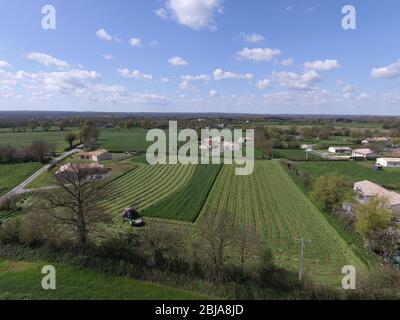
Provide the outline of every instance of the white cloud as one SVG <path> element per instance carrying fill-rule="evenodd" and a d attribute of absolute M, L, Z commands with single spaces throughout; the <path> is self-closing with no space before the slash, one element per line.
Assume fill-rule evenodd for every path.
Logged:
<path fill-rule="evenodd" d="M 109 60 L 114 60 L 117 58 L 111 54 L 104 54 L 102 55 L 104 59 Z"/>
<path fill-rule="evenodd" d="M 267 62 L 271 61 L 282 54 L 281 50 L 277 49 L 263 48 L 255 48 L 251 49 L 247 48 L 244 48 L 236 54 L 237 59 L 242 60 L 251 60 L 257 62 L 263 61 L 267 61 Z"/>
<path fill-rule="evenodd" d="M 202 75 L 182 75 L 181 78 L 182 80 L 187 81 L 202 81 L 206 82 L 210 80 L 211 78 L 210 76 L 205 74 L 200 74 Z"/>
<path fill-rule="evenodd" d="M 65 68 L 70 67 L 68 63 L 62 60 L 58 59 L 46 54 L 37 52 L 33 52 L 28 54 L 28 59 L 36 61 L 42 64 L 47 67 L 51 66 L 61 68 Z"/>
<path fill-rule="evenodd" d="M 0 60 L 0 69 L 9 68 L 12 66 L 7 62 L 3 60 Z"/>
<path fill-rule="evenodd" d="M 94 71 L 82 70 L 67 70 L 69 71 L 28 73 L 24 71 L 18 71 L 14 73 L 8 72 L 0 72 L 0 95 L 6 95 L 10 98 L 16 98 L 20 96 L 27 100 L 36 99 L 40 100 L 59 97 L 65 98 L 66 97 L 76 97 L 90 102 L 107 103 L 136 104 L 150 104 L 167 105 L 172 103 L 167 97 L 152 93 L 143 93 L 133 92 L 119 85 L 106 85 L 101 82 L 102 78 L 100 74 Z M 8 84 L 24 94 L 11 96 L 11 91 L 9 90 L 2 92 L 2 85 Z"/>
<path fill-rule="evenodd" d="M 108 33 L 105 29 L 99 29 L 98 31 L 97 29 L 96 35 L 98 39 L 99 37 L 99 39 L 104 41 L 109 42 L 113 41 L 113 37 L 110 35 Z"/>
<path fill-rule="evenodd" d="M 172 18 L 181 24 L 195 30 L 207 29 L 216 30 L 216 24 L 214 19 L 217 13 L 222 15 L 223 11 L 223 0 L 167 0 L 166 3 L 165 8 L 160 8 L 155 11 L 156 15 L 164 19 Z"/>
<path fill-rule="evenodd" d="M 162 77 L 161 79 L 161 83 L 168 83 L 169 82 L 169 78 L 165 77 Z"/>
<path fill-rule="evenodd" d="M 168 60 L 169 63 L 174 66 L 185 66 L 189 63 L 184 59 L 181 57 L 177 56 L 175 57 L 174 57 Z"/>
<path fill-rule="evenodd" d="M 209 92 L 209 96 L 212 97 L 218 97 L 219 95 L 219 94 L 216 90 L 212 90 Z"/>
<path fill-rule="evenodd" d="M 256 83 L 256 86 L 260 89 L 265 89 L 269 87 L 270 87 L 271 83 L 272 82 L 268 79 L 263 79 L 265 80 L 261 80 Z"/>
<path fill-rule="evenodd" d="M 144 74 L 137 70 L 132 71 L 132 72 L 128 69 L 124 68 L 126 69 L 119 69 L 117 70 L 119 74 L 123 77 L 128 78 L 132 78 L 140 80 L 146 80 L 148 81 L 153 79 L 153 76 L 149 74 Z"/>
<path fill-rule="evenodd" d="M 306 72 L 302 74 L 299 74 L 291 72 L 273 72 L 271 75 L 271 79 L 275 82 L 282 86 L 287 87 L 292 89 L 303 90 L 308 90 L 317 88 L 313 85 L 323 80 L 321 78 L 316 71 L 311 70 Z"/>
<path fill-rule="evenodd" d="M 251 34 L 241 33 L 241 37 L 246 41 L 250 43 L 258 43 L 264 40 L 264 36 L 259 34 Z"/>
<path fill-rule="evenodd" d="M 304 65 L 305 68 L 309 70 L 322 71 L 331 71 L 335 69 L 339 69 L 341 67 L 339 62 L 337 61 L 339 60 L 331 60 L 327 59 L 329 60 L 323 60 L 325 61 L 319 60 L 310 62 L 306 62 Z"/>
<path fill-rule="evenodd" d="M 216 69 L 213 74 L 215 80 L 221 80 L 234 79 L 238 80 L 243 79 L 251 80 L 254 76 L 254 75 L 250 73 L 242 74 L 238 74 L 228 71 L 224 71 L 220 69 Z"/>
<path fill-rule="evenodd" d="M 278 62 L 278 65 L 285 66 L 283 67 L 288 67 L 294 64 L 294 59 L 292 58 L 287 58 L 289 59 L 284 59 Z"/>
<path fill-rule="evenodd" d="M 392 79 L 397 78 L 400 74 L 400 60 L 396 62 L 387 66 L 377 68 L 373 68 L 371 71 L 371 77 L 374 79 Z"/>
<path fill-rule="evenodd" d="M 141 47 L 142 45 L 142 40 L 139 38 L 132 38 L 129 40 L 129 44 L 132 46 L 137 47 Z"/>
<path fill-rule="evenodd" d="M 183 90 L 187 90 L 196 91 L 197 89 L 197 87 L 191 83 L 189 82 L 191 81 L 185 80 L 183 81 L 182 81 L 179 87 L 181 87 L 179 88 Z"/>

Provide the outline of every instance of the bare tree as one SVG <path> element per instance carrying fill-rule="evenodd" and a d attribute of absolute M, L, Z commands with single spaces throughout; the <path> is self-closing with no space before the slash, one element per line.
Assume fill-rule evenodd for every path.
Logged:
<path fill-rule="evenodd" d="M 204 251 L 210 260 L 210 279 L 216 282 L 220 282 L 224 276 L 225 263 L 228 257 L 227 250 L 230 246 L 236 234 L 235 231 L 235 222 L 234 215 L 224 211 L 219 212 L 212 212 L 207 214 L 199 226 L 199 232 L 201 244 Z"/>
<path fill-rule="evenodd" d="M 242 276 L 244 272 L 244 267 L 250 256 L 255 255 L 257 251 L 259 242 L 259 236 L 255 231 L 253 227 L 247 224 L 248 225 L 242 225 L 237 228 L 237 239 L 239 243 L 240 257 L 240 265 Z"/>
<path fill-rule="evenodd" d="M 43 193 L 42 196 L 45 200 L 48 209 L 52 210 L 52 215 L 57 223 L 69 227 L 76 236 L 78 241 L 79 247 L 83 249 L 87 246 L 89 235 L 96 227 L 99 223 L 110 223 L 112 219 L 110 215 L 99 205 L 99 200 L 104 198 L 104 185 L 102 182 L 90 180 L 90 176 L 86 170 L 82 169 L 78 166 L 75 166 L 73 171 L 65 171 L 56 175 L 57 188 L 53 191 Z"/>

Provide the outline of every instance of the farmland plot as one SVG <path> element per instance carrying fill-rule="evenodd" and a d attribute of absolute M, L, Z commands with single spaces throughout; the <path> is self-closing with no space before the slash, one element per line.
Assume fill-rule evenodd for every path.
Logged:
<path fill-rule="evenodd" d="M 144 210 L 159 201 L 173 194 L 182 188 L 190 179 L 196 167 L 192 165 L 147 165 L 141 164 L 134 170 L 109 183 L 107 187 L 108 191 L 107 199 L 103 201 L 104 206 L 114 214 L 118 214 L 125 208 L 136 202 L 139 206 L 140 210 Z"/>
<path fill-rule="evenodd" d="M 150 216 L 194 222 L 200 212 L 204 203 L 221 168 L 221 165 L 197 165 L 196 169 L 188 183 L 179 191 L 152 206 L 142 213 L 146 216 Z"/>
<path fill-rule="evenodd" d="M 294 270 L 298 267 L 299 246 L 295 239 L 302 238 L 313 241 L 306 247 L 305 256 L 305 264 L 307 271 L 322 277 L 336 276 L 335 281 L 340 277 L 342 266 L 347 265 L 363 266 L 363 264 L 353 252 L 350 247 L 312 203 L 297 187 L 278 162 L 268 161 L 258 161 L 254 173 L 250 176 L 235 176 L 234 166 L 224 166 L 206 202 L 199 219 L 209 212 L 220 210 L 226 210 L 235 215 L 236 223 L 250 225 L 262 235 L 268 245 L 273 251 L 278 263 L 284 267 Z"/>

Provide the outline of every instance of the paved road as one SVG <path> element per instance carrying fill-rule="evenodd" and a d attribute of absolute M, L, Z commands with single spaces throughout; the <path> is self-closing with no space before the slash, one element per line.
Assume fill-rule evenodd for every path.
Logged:
<path fill-rule="evenodd" d="M 17 186 L 12 190 L 5 195 L 1 197 L 0 198 L 0 202 L 5 198 L 11 194 L 16 195 L 26 193 L 27 191 L 25 188 L 38 177 L 43 173 L 47 171 L 51 166 L 55 165 L 73 154 L 77 153 L 81 151 L 80 146 L 76 148 L 64 153 L 58 157 L 52 160 L 49 164 L 45 165 L 31 176 L 26 179 Z"/>

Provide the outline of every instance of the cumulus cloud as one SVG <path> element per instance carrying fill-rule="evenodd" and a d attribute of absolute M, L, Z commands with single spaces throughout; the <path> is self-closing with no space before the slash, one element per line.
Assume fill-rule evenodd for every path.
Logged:
<path fill-rule="evenodd" d="M 210 76 L 205 74 L 200 74 L 202 75 L 182 75 L 181 78 L 182 80 L 187 81 L 202 81 L 206 82 L 210 80 L 211 78 Z"/>
<path fill-rule="evenodd" d="M 129 44 L 134 47 L 141 47 L 142 45 L 142 40 L 139 38 L 133 38 L 129 39 Z"/>
<path fill-rule="evenodd" d="M 117 58 L 111 54 L 104 54 L 102 55 L 104 59 L 109 60 L 114 60 Z"/>
<path fill-rule="evenodd" d="M 337 69 L 338 69 L 341 67 L 339 62 L 337 61 L 339 60 L 330 60 L 329 59 L 322 61 L 323 60 L 319 60 L 310 62 L 306 62 L 304 65 L 305 68 L 309 70 L 322 71 L 331 71 Z"/>
<path fill-rule="evenodd" d="M 70 67 L 68 63 L 62 60 L 55 58 L 50 55 L 42 53 L 37 52 L 33 52 L 28 54 L 28 59 L 36 61 L 42 64 L 47 67 L 52 67 L 65 68 Z"/>
<path fill-rule="evenodd" d="M 101 40 L 108 42 L 110 42 L 114 40 L 113 38 L 106 30 L 102 28 L 102 29 L 97 30 L 96 34 L 97 38 L 99 38 Z"/>
<path fill-rule="evenodd" d="M 153 76 L 150 74 L 146 74 L 142 73 L 138 70 L 135 70 L 131 72 L 130 70 L 125 68 L 126 69 L 119 69 L 117 70 L 119 74 L 123 77 L 128 78 L 132 78 L 140 80 L 146 80 L 148 81 L 153 79 Z"/>
<path fill-rule="evenodd" d="M 284 59 L 280 61 L 279 60 L 277 64 L 282 66 L 287 67 L 292 66 L 294 63 L 294 59 L 292 58 L 287 58 L 289 59 Z"/>
<path fill-rule="evenodd" d="M 218 97 L 219 95 L 218 91 L 214 90 L 212 90 L 209 92 L 209 96 L 212 97 Z"/>
<path fill-rule="evenodd" d="M 184 59 L 182 57 L 176 56 L 177 57 L 170 58 L 168 61 L 171 65 L 176 66 L 185 66 L 189 63 Z"/>
<path fill-rule="evenodd" d="M 252 43 L 258 43 L 264 40 L 264 36 L 260 34 L 251 34 L 241 33 L 241 37 L 247 42 Z"/>
<path fill-rule="evenodd" d="M 7 62 L 3 60 L 0 60 L 0 69 L 9 68 L 12 66 Z"/>
<path fill-rule="evenodd" d="M 221 69 L 216 69 L 213 74 L 215 80 L 222 80 L 233 79 L 238 80 L 242 79 L 251 80 L 254 76 L 253 74 L 249 73 L 243 74 L 239 74 L 228 71 L 224 71 Z"/>
<path fill-rule="evenodd" d="M 371 77 L 374 79 L 394 79 L 398 77 L 400 73 L 400 60 L 398 60 L 398 61 L 394 63 L 387 66 L 375 68 L 374 67 L 371 71 Z"/>
<path fill-rule="evenodd" d="M 282 54 L 281 50 L 277 49 L 263 48 L 255 48 L 251 49 L 247 48 L 244 48 L 236 54 L 237 59 L 242 60 L 251 60 L 256 62 L 267 61 L 267 62 L 271 61 Z"/>
<path fill-rule="evenodd" d="M 271 83 L 271 80 L 267 79 L 263 79 L 265 80 L 261 80 L 256 83 L 256 86 L 260 89 L 265 89 L 269 87 L 270 87 Z"/>
<path fill-rule="evenodd" d="M 223 0 L 167 0 L 164 8 L 160 8 L 155 11 L 156 15 L 164 19 L 170 18 L 175 20 L 179 23 L 195 30 L 207 29 L 216 30 L 215 15 L 223 13 Z"/>
<path fill-rule="evenodd" d="M 318 73 L 313 70 L 300 74 L 291 72 L 273 72 L 271 75 L 271 79 L 275 82 L 282 86 L 287 87 L 291 89 L 301 90 L 305 90 L 316 89 L 315 84 L 322 80 Z"/>
<path fill-rule="evenodd" d="M 24 97 L 29 97 L 37 99 L 59 96 L 63 96 L 75 97 L 89 101 L 96 101 L 102 103 L 106 102 L 115 103 L 120 103 L 157 104 L 164 105 L 172 103 L 167 97 L 160 95 L 146 92 L 144 93 L 133 92 L 119 85 L 106 85 L 101 82 L 102 78 L 100 74 L 94 71 L 82 70 L 67 70 L 69 71 L 51 72 L 44 72 L 28 73 L 24 71 L 18 71 L 14 73 L 8 72 L 4 72 L 0 73 L 0 86 L 6 83 L 19 89 L 18 91 L 24 92 Z M 6 93 L 10 95 L 10 89 Z"/>
<path fill-rule="evenodd" d="M 185 80 L 181 82 L 179 87 L 181 87 L 179 88 L 183 90 L 187 90 L 196 91 L 197 89 L 197 87 L 190 82 L 191 81 Z"/>

